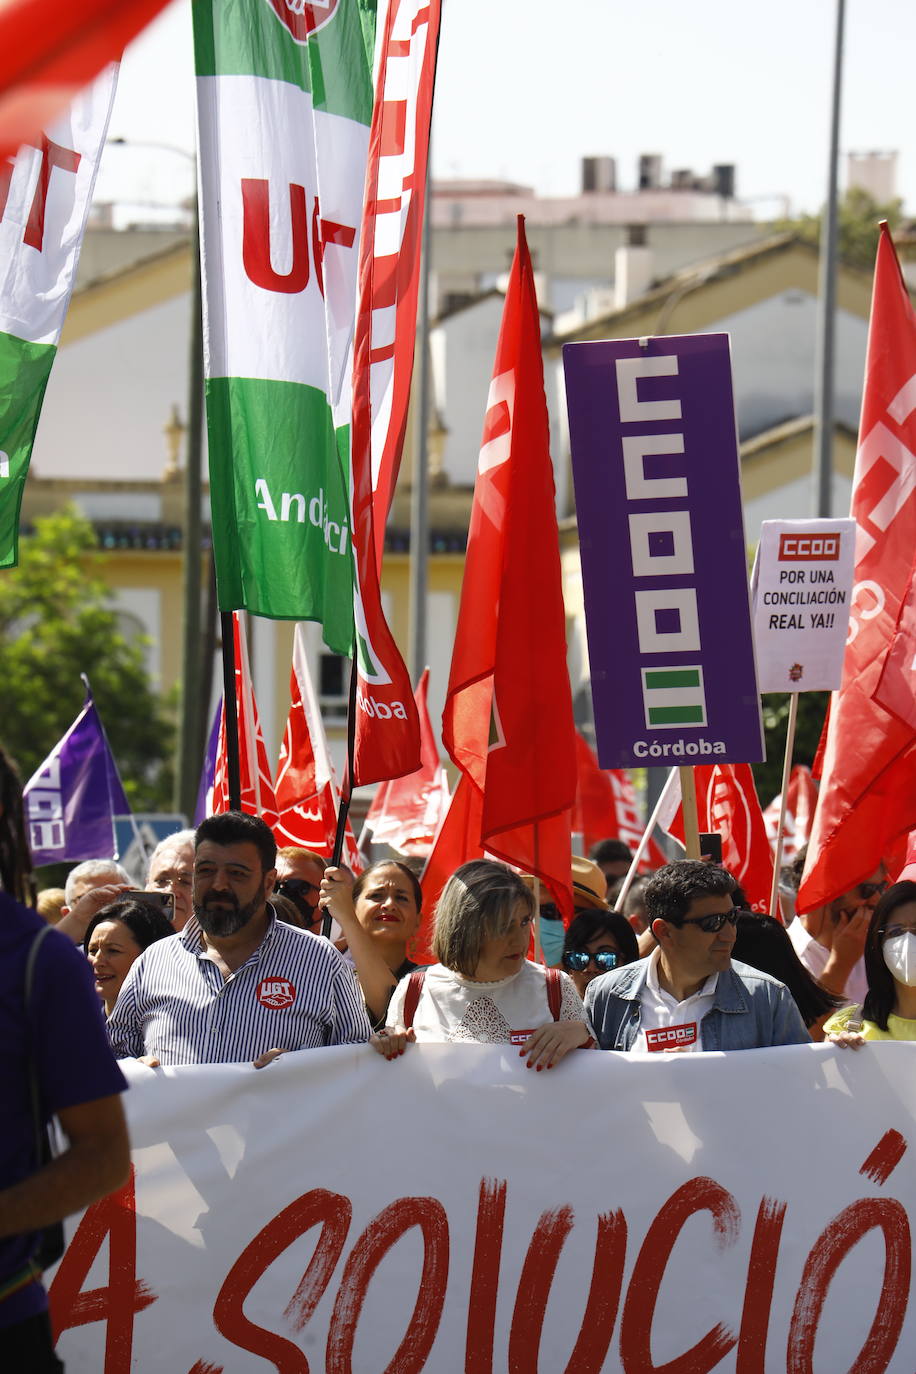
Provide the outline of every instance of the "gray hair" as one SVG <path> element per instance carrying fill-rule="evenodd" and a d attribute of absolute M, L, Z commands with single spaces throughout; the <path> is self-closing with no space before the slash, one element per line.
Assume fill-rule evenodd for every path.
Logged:
<path fill-rule="evenodd" d="M 113 859 L 86 860 L 76 866 L 67 876 L 65 887 L 65 904 L 71 907 L 76 897 L 77 889 L 90 880 L 89 886 L 100 886 L 105 884 L 91 881 L 104 878 L 106 882 L 124 884 L 132 887 L 133 883 L 129 875 L 123 867 Z"/>
<path fill-rule="evenodd" d="M 163 838 L 156 846 L 150 855 L 147 870 L 147 881 L 154 860 L 159 856 L 162 851 L 179 844 L 190 846 L 192 851 L 192 867 L 193 865 L 193 853 L 196 836 L 196 830 L 188 828 L 174 832 Z"/>
<path fill-rule="evenodd" d="M 445 884 L 436 907 L 433 946 L 434 957 L 444 966 L 472 978 L 480 960 L 485 939 L 506 934 L 518 907 L 522 905 L 525 915 L 533 915 L 535 906 L 533 894 L 520 877 L 504 864 L 489 860 L 476 860 L 460 866 Z"/>

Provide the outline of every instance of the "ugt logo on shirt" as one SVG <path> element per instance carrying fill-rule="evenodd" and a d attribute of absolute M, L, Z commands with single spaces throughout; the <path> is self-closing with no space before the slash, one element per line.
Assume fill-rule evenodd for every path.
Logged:
<path fill-rule="evenodd" d="M 257 989 L 257 998 L 262 1005 L 274 1009 L 278 1009 L 290 1006 L 294 1002 L 296 995 L 296 988 L 289 980 L 277 978 L 267 978 L 262 980 Z"/>

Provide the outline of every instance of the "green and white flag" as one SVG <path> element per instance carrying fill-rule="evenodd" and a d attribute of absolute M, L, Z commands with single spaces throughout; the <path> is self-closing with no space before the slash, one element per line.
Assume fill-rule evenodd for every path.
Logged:
<path fill-rule="evenodd" d="M 194 7 L 201 189 L 202 267 L 205 291 L 205 364 L 213 536 L 220 610 L 246 609 L 264 617 L 321 621 L 327 646 L 348 655 L 354 642 L 353 569 L 349 509 L 349 415 L 359 236 L 371 115 L 375 5 L 366 0 L 201 0 Z"/>
<path fill-rule="evenodd" d="M 44 133 L 38 146 L 22 146 L 13 164 L 0 167 L 0 569 L 17 564 L 20 507 L 41 406 L 73 288 L 82 240 L 117 83 L 118 66 L 112 63 L 78 98 L 67 113 Z"/>

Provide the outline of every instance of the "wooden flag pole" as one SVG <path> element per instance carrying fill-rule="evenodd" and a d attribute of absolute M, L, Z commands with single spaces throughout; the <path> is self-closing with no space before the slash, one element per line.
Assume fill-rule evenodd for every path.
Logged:
<path fill-rule="evenodd" d="M 694 767 L 683 765 L 678 768 L 680 781 L 685 838 L 685 852 L 687 858 L 699 860 L 701 856 L 700 849 Z"/>
<path fill-rule="evenodd" d="M 782 915 L 778 902 L 779 875 L 782 861 L 784 823 L 787 809 L 787 797 L 796 726 L 799 692 L 789 693 L 789 710 L 781 789 L 780 804 L 774 861 L 774 868 L 769 910 L 770 915 L 781 921 Z"/>
<path fill-rule="evenodd" d="M 330 867 L 339 867 L 342 857 L 348 816 L 352 794 L 355 744 L 357 680 L 357 646 L 354 638 L 351 665 L 348 702 L 347 731 L 347 761 L 343 788 L 339 797 L 337 824 Z M 333 918 L 329 909 L 324 907 L 322 919 L 321 934 L 330 939 Z"/>
<path fill-rule="evenodd" d="M 236 670 L 234 646 L 234 629 L 233 612 L 220 612 L 221 640 L 221 653 L 223 673 L 223 693 L 228 782 L 229 804 L 231 810 L 241 810 L 241 800 L 238 720 L 236 690 Z"/>

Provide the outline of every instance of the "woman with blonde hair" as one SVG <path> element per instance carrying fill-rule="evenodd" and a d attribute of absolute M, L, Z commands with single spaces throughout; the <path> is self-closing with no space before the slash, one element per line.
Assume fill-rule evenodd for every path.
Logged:
<path fill-rule="evenodd" d="M 427 969 L 416 970 L 398 984 L 389 1004 L 386 1028 L 373 1037 L 373 1047 L 388 1059 L 401 1055 L 408 1042 L 512 1043 L 531 1068 L 552 1068 L 572 1049 L 592 1045 L 592 1035 L 580 997 L 567 974 L 535 964 L 527 958 L 535 909 L 534 896 L 522 879 L 503 864 L 485 859 L 462 865 L 446 883 L 436 909 L 433 949 L 438 963 Z"/>

